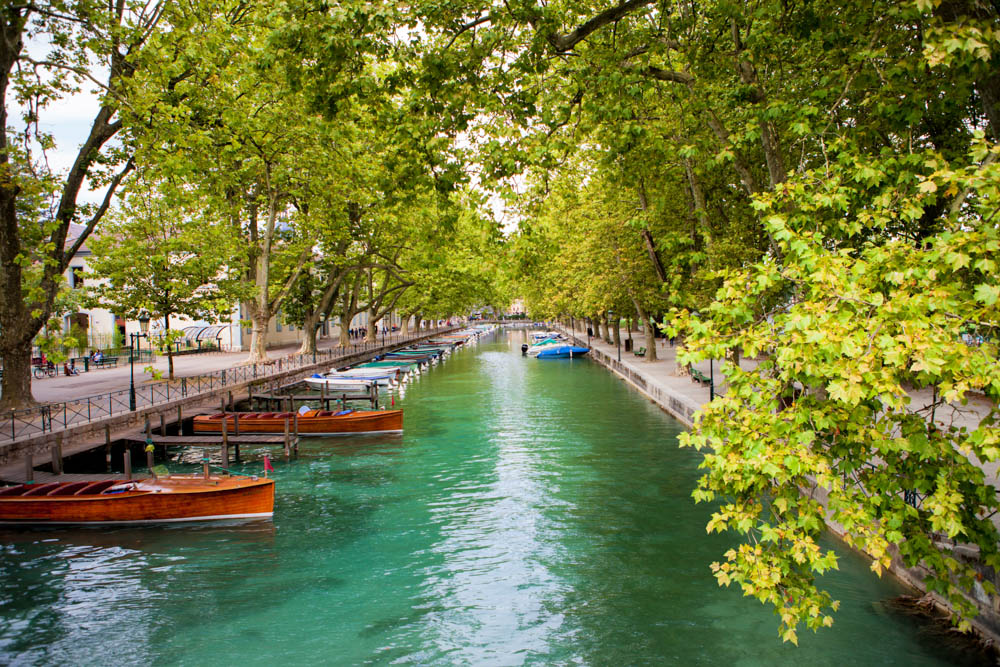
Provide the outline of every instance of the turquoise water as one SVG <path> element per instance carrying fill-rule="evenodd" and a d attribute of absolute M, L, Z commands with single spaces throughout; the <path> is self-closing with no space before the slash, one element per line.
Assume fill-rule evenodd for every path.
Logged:
<path fill-rule="evenodd" d="M 944 645 L 928 627 L 888 609 L 883 601 L 904 591 L 891 581 L 875 578 L 862 560 L 847 553 L 827 583 L 843 604 L 833 628 L 817 634 L 802 630 L 799 649 L 780 642 L 773 613 L 733 589 L 719 589 L 707 566 L 727 548 L 726 538 L 704 534 L 709 509 L 690 500 L 699 456 L 676 448 L 679 425 L 590 360 L 539 361 L 520 357 L 521 331 L 486 338 L 421 376 L 396 403 L 406 409 L 404 436 L 304 441 L 297 460 L 276 462 L 277 495 L 274 522 L 109 529 L 0 531 L 0 664 L 163 664 L 590 665 L 787 665 L 952 664 L 974 659 Z M 262 451 L 245 452 L 242 471 L 260 472 Z M 195 469 L 175 460 L 172 469 Z"/>

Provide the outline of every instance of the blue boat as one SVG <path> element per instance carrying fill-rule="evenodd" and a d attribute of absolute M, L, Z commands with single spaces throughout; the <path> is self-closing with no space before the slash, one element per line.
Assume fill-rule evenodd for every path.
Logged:
<path fill-rule="evenodd" d="M 552 346 L 543 350 L 536 355 L 538 359 L 574 358 L 584 356 L 589 352 L 589 348 L 570 345 L 563 345 L 559 346 Z"/>

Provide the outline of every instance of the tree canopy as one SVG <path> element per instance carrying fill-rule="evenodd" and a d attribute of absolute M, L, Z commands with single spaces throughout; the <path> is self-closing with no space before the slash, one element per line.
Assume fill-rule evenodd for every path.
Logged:
<path fill-rule="evenodd" d="M 1000 460 L 995 417 L 999 391 L 997 278 L 1000 97 L 1000 20 L 995 4 L 964 0 L 798 2 L 514 1 L 485 5 L 457 0 L 412 3 L 291 1 L 280 3 L 97 4 L 72 1 L 57 15 L 28 5 L 3 9 L 2 84 L 6 133 L 0 156 L 0 251 L 3 406 L 30 402 L 27 356 L 32 339 L 56 306 L 61 276 L 75 248 L 102 224 L 117 189 L 151 173 L 170 190 L 178 239 L 226 252 L 205 255 L 216 276 L 239 276 L 254 334 L 253 357 L 262 357 L 267 322 L 280 310 L 307 331 L 303 352 L 314 349 L 316 328 L 335 317 L 345 325 L 359 312 L 438 318 L 524 297 L 533 316 L 611 320 L 609 313 L 634 316 L 651 336 L 663 320 L 683 341 L 680 364 L 724 358 L 728 391 L 705 408 L 682 443 L 703 450 L 705 472 L 694 499 L 716 504 L 709 530 L 733 530 L 741 542 L 712 566 L 719 581 L 775 607 L 783 639 L 832 623 L 837 603 L 816 585 L 816 576 L 836 567 L 837 556 L 816 542 L 828 517 L 883 570 L 894 555 L 928 571 L 927 586 L 949 600 L 961 621 L 976 613 L 975 591 L 995 592 L 953 545 L 972 545 L 982 566 L 999 567 L 996 493 L 977 464 Z M 99 83 L 102 108 L 72 170 L 53 174 L 39 156 L 53 141 L 38 131 L 38 115 L 54 100 L 74 93 L 86 80 Z M 147 238 L 156 225 L 146 215 L 107 221 L 107 235 Z M 965 430 L 951 416 L 974 391 L 986 398 L 990 414 Z M 78 205 L 83 180 L 105 187 L 102 204 Z M 49 34 L 53 52 L 43 59 L 29 53 L 24 40 Z M 520 219 L 517 229 L 502 230 L 492 213 L 500 201 Z M 27 131 L 14 129 L 9 118 L 19 103 Z M 66 244 L 69 223 L 85 225 L 81 239 Z M 169 260 L 170 280 L 184 276 L 185 261 Z"/>

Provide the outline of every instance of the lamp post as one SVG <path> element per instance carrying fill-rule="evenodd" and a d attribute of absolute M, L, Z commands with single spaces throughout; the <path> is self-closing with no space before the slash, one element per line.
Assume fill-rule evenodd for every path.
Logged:
<path fill-rule="evenodd" d="M 710 401 L 714 400 L 714 361 L 710 356 Z"/>
<path fill-rule="evenodd" d="M 141 333 L 130 333 L 130 352 L 129 356 L 130 362 L 130 389 L 129 393 L 130 399 L 130 411 L 136 411 L 136 397 L 134 379 L 134 362 L 135 352 L 138 348 L 138 341 L 142 338 L 148 338 L 148 332 L 150 317 L 144 313 L 138 317 Z"/>

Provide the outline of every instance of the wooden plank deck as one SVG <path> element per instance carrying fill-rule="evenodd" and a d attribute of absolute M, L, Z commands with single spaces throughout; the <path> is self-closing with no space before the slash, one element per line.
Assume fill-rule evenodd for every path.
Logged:
<path fill-rule="evenodd" d="M 123 473 L 74 474 L 66 474 L 56 475 L 50 472 L 42 471 L 36 469 L 33 473 L 33 484 L 40 484 L 58 482 L 99 481 L 111 479 L 124 481 L 126 479 Z M 6 473 L 0 481 L 12 484 L 20 484 L 26 482 L 23 471 L 19 474 Z M 143 478 L 148 477 L 148 474 L 139 474 L 133 473 L 133 479 Z"/>
<path fill-rule="evenodd" d="M 154 445 L 172 446 L 210 446 L 214 447 L 221 446 L 223 439 L 221 435 L 166 436 L 153 434 L 149 436 Z M 285 445 L 285 434 L 244 434 L 236 435 L 231 433 L 227 435 L 228 445 L 262 445 L 266 444 Z M 131 442 L 145 444 L 147 436 L 142 432 L 127 434 L 119 439 Z M 294 445 L 298 439 L 294 434 L 289 434 L 289 441 Z"/>

